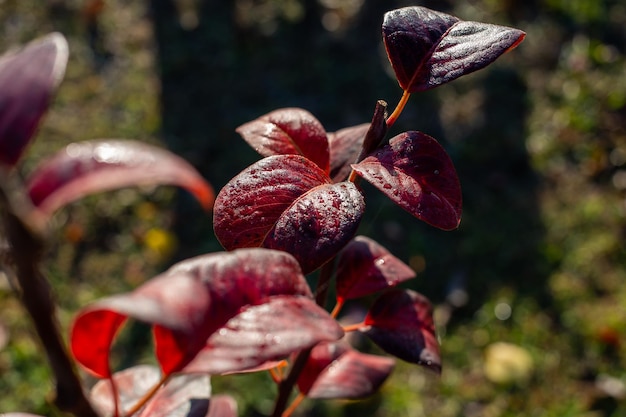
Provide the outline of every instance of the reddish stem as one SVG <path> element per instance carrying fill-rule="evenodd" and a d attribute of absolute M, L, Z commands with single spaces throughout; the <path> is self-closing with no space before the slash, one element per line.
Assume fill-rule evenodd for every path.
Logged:
<path fill-rule="evenodd" d="M 290 417 L 291 415 L 296 409 L 303 401 L 306 397 L 304 394 L 300 393 L 299 394 L 290 405 L 283 413 L 281 417 Z"/>
<path fill-rule="evenodd" d="M 160 381 L 156 384 L 126 413 L 126 416 L 131 416 L 139 411 L 143 407 L 144 407 L 149 400 L 156 394 L 161 387 L 166 382 L 170 375 L 169 374 L 163 376 Z"/>
<path fill-rule="evenodd" d="M 391 128 L 391 126 L 395 123 L 397 119 L 404 109 L 406 105 L 411 94 L 408 90 L 404 90 L 403 94 L 399 102 L 394 110 L 390 116 L 386 119 L 387 128 Z"/>
<path fill-rule="evenodd" d="M 360 323 L 344 326 L 343 327 L 344 332 L 346 333 L 359 330 L 362 328 L 367 326 L 364 322 L 360 322 Z"/>
<path fill-rule="evenodd" d="M 343 299 L 338 298 L 336 304 L 331 313 L 331 317 L 336 319 L 338 315 L 343 307 L 345 302 Z"/>

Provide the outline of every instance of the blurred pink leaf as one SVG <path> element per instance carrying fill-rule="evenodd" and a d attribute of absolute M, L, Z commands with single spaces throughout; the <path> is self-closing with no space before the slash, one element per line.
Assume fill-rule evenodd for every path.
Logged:
<path fill-rule="evenodd" d="M 265 156 L 293 154 L 303 156 L 315 163 L 322 170 L 327 174 L 329 173 L 329 145 L 326 133 L 322 125 L 312 114 L 305 110 L 297 108 L 285 108 L 276 110 L 240 126 L 236 130 L 256 151 Z"/>
<path fill-rule="evenodd" d="M 346 343 L 322 343 L 313 348 L 309 359 L 298 380 L 298 386 L 301 392 L 310 398 L 325 399 L 354 399 L 366 397 L 376 392 L 393 370 L 395 361 L 391 358 L 361 353 L 353 349 Z"/>
<path fill-rule="evenodd" d="M 148 392 L 161 380 L 161 372 L 157 367 L 148 365 L 139 365 L 114 373 L 112 377 L 116 387 L 118 395 L 118 402 L 120 409 L 125 412 L 129 410 Z M 113 415 L 115 408 L 115 401 L 110 379 L 105 379 L 97 382 L 90 391 L 90 401 L 99 412 L 104 415 Z"/>
<path fill-rule="evenodd" d="M 394 289 L 382 295 L 370 309 L 364 321 L 365 327 L 363 331 L 379 346 L 388 353 L 406 361 L 419 364 L 439 373 L 441 372 L 441 362 L 432 314 L 432 306 L 428 299 L 419 293 L 409 290 Z"/>
<path fill-rule="evenodd" d="M 337 298 L 342 301 L 368 295 L 389 287 L 392 287 L 415 276 L 415 272 L 407 265 L 393 255 L 385 248 L 370 238 L 363 236 L 356 236 L 344 249 L 341 253 L 338 262 L 336 277 Z"/>
<path fill-rule="evenodd" d="M 53 33 L 27 44 L 23 49 L 10 52 L 0 56 L 0 165 L 14 166 L 30 143 L 42 117 L 49 105 L 53 94 L 64 76 L 68 55 L 68 46 L 64 37 L 59 33 Z"/>
<path fill-rule="evenodd" d="M 462 211 L 462 197 L 460 184 L 453 163 L 441 145 L 433 138 L 421 132 L 411 131 L 396 136 L 385 146 L 352 167 L 359 175 L 372 184 L 398 205 L 416 217 L 433 226 L 446 230 L 458 228 Z"/>
<path fill-rule="evenodd" d="M 328 138 L 330 145 L 330 176 L 334 183 L 344 181 L 348 176 L 351 170 L 351 164 L 355 163 L 360 153 L 364 139 L 370 125 L 369 123 L 365 123 L 359 125 L 346 128 L 328 134 Z"/>
<path fill-rule="evenodd" d="M 207 415 L 211 393 L 210 379 L 208 375 L 196 374 L 184 374 L 170 377 L 164 386 L 160 388 L 154 396 L 141 410 L 138 417 L 166 417 L 170 416 L 203 417 Z M 161 381 L 161 372 L 156 366 L 139 365 L 116 373 L 112 377 L 117 389 L 118 401 L 120 408 L 125 414 L 154 387 Z M 115 412 L 113 393 L 110 379 L 98 381 L 91 390 L 90 397 L 91 401 L 100 413 L 111 416 Z"/>
<path fill-rule="evenodd" d="M 138 417 L 172 417 L 176 416 L 193 417 L 205 417 L 213 405 L 213 400 L 211 397 L 211 385 L 209 375 L 203 374 L 181 374 L 170 377 L 167 382 L 148 403 L 140 413 Z"/>
<path fill-rule="evenodd" d="M 211 398 L 210 403 L 209 412 L 206 417 L 237 417 L 237 404 L 233 398 L 227 395 L 216 395 Z"/>
<path fill-rule="evenodd" d="M 4 413 L 0 414 L 1 417 L 42 417 L 44 416 L 27 413 L 15 412 L 11 412 L 13 413 Z"/>
<path fill-rule="evenodd" d="M 100 300 L 82 309 L 76 317 L 71 330 L 70 343 L 72 352 L 76 360 L 94 375 L 103 378 L 110 376 L 109 363 L 109 350 L 118 330 L 128 317 L 151 324 L 155 335 L 156 355 L 163 372 L 167 374 L 180 370 L 192 360 L 198 352 L 204 348 L 208 338 L 238 313 L 242 307 L 264 303 L 273 295 L 297 295 L 313 297 L 296 260 L 287 253 L 259 248 L 254 248 L 205 255 L 183 261 L 129 293 L 111 296 Z"/>
<path fill-rule="evenodd" d="M 206 210 L 210 209 L 213 202 L 214 195 L 211 187 L 189 163 L 167 150 L 136 141 L 110 140 L 98 140 L 71 144 L 40 165 L 30 177 L 28 183 L 28 192 L 34 204 L 40 211 L 49 215 L 64 205 L 90 194 L 129 186 L 152 185 L 177 185 L 186 189 L 194 195 Z"/>
<path fill-rule="evenodd" d="M 183 370 L 183 372 L 202 372 L 210 374 L 221 374 L 247 370 L 252 367 L 256 367 L 266 362 L 286 358 L 294 352 L 311 347 L 319 342 L 336 340 L 342 337 L 344 333 L 341 327 L 326 311 L 316 305 L 314 301 L 306 297 L 284 296 L 274 296 L 265 303 L 246 307 L 209 338 L 205 347 Z"/>
<path fill-rule="evenodd" d="M 456 17 L 415 5 L 386 12 L 383 23 L 383 39 L 388 56 L 400 85 L 404 91 L 415 92 L 430 89 L 487 66 L 504 53 L 514 48 L 524 40 L 525 33 L 517 29 L 485 23 L 462 21 Z"/>

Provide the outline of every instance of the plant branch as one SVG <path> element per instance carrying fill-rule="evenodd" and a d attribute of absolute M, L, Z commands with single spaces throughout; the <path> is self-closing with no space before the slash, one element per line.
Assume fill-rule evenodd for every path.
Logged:
<path fill-rule="evenodd" d="M 286 378 L 282 380 L 279 386 L 279 393 L 275 405 L 272 417 L 281 417 L 287 405 L 288 400 L 300 374 L 309 358 L 312 348 L 308 348 L 299 352 Z M 331 260 L 322 266 L 316 288 L 315 295 L 315 300 L 318 305 L 324 308 L 326 303 L 328 291 L 334 268 L 336 257 Z"/>
<path fill-rule="evenodd" d="M 387 125 L 385 119 L 387 115 L 387 103 L 383 100 L 378 100 L 376 105 L 371 123 L 363 141 L 361 150 L 355 162 L 353 163 L 357 164 L 363 160 L 368 155 L 379 147 L 383 140 L 387 131 Z M 348 181 L 355 183 L 358 178 L 355 171 L 353 169 L 349 176 Z"/>
<path fill-rule="evenodd" d="M 16 292 L 29 315 L 45 352 L 55 379 L 56 389 L 56 397 L 53 403 L 61 410 L 82 417 L 94 417 L 98 416 L 85 396 L 80 380 L 61 336 L 50 285 L 40 269 L 44 246 L 42 236 L 39 232 L 43 229 L 37 221 L 34 210 L 23 194 L 12 190 L 20 189 L 16 179 L 9 175 L 3 175 L 0 191 L 0 205 L 2 209 L 2 220 L 9 246 L 8 254 L 17 282 Z"/>
<path fill-rule="evenodd" d="M 307 362 L 311 352 L 312 348 L 301 350 L 294 361 L 292 366 L 288 375 L 279 385 L 279 392 L 272 415 L 272 417 L 281 417 L 287 405 L 288 400 L 300 374 Z"/>
<path fill-rule="evenodd" d="M 300 393 L 285 411 L 282 415 L 282 417 L 290 417 L 298 406 L 301 404 L 306 397 L 304 394 Z"/>

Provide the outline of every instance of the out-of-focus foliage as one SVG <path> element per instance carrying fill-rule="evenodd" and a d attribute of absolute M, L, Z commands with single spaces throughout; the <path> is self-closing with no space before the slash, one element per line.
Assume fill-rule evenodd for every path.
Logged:
<path fill-rule="evenodd" d="M 389 135 L 416 129 L 440 139 L 456 164 L 464 195 L 464 212 L 459 231 L 443 232 L 421 224 L 384 199 L 370 204 L 362 223 L 364 231 L 417 270 L 416 289 L 435 301 L 443 367 L 442 379 L 401 363 L 377 396 L 364 403 L 305 402 L 302 414 L 332 416 L 357 415 L 396 416 L 622 416 L 626 414 L 626 259 L 623 244 L 626 226 L 626 7 L 621 0 L 458 0 L 418 2 L 461 18 L 518 27 L 528 33 L 524 44 L 489 68 L 431 92 L 415 95 Z M 71 141 L 101 137 L 123 137 L 162 142 L 197 166 L 218 189 L 257 157 L 233 130 L 242 123 L 280 107 L 302 107 L 312 112 L 331 131 L 369 121 L 377 98 L 394 105 L 401 93 L 389 70 L 382 48 L 380 26 L 385 10 L 416 3 L 407 1 L 319 0 L 155 1 L 85 0 L 5 0 L 0 3 L 0 50 L 57 29 L 69 38 L 70 60 L 66 78 L 26 162 L 26 172 L 34 161 Z M 58 242 L 50 250 L 50 267 L 63 318 L 94 297 L 131 289 L 176 258 L 217 249 L 209 219 L 199 211 L 172 210 L 172 190 L 159 190 L 154 198 L 137 191 L 122 191 L 76 204 L 56 215 Z M 4 283 L 0 293 L 0 393 L 0 412 L 18 409 L 45 414 L 48 373 L 13 296 Z M 232 389 L 246 415 L 270 412 L 273 399 L 265 397 L 269 376 L 214 378 L 214 392 Z M 121 366 L 150 340 L 140 326 L 122 336 L 138 349 L 116 351 Z M 367 195 L 376 198 L 376 190 L 365 185 Z"/>

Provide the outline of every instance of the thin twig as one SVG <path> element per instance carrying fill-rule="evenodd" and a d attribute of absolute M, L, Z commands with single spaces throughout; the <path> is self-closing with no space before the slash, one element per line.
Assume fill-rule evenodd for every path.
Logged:
<path fill-rule="evenodd" d="M 9 259 L 19 287 L 15 290 L 31 319 L 46 355 L 55 379 L 56 389 L 55 405 L 61 410 L 82 417 L 98 417 L 85 395 L 78 375 L 61 336 L 60 329 L 56 314 L 56 308 L 49 283 L 40 269 L 44 246 L 42 236 L 37 232 L 41 230 L 40 224 L 32 223 L 34 210 L 18 190 L 20 185 L 11 175 L 2 175 L 0 187 L 0 205 L 4 230 L 9 244 Z"/>

